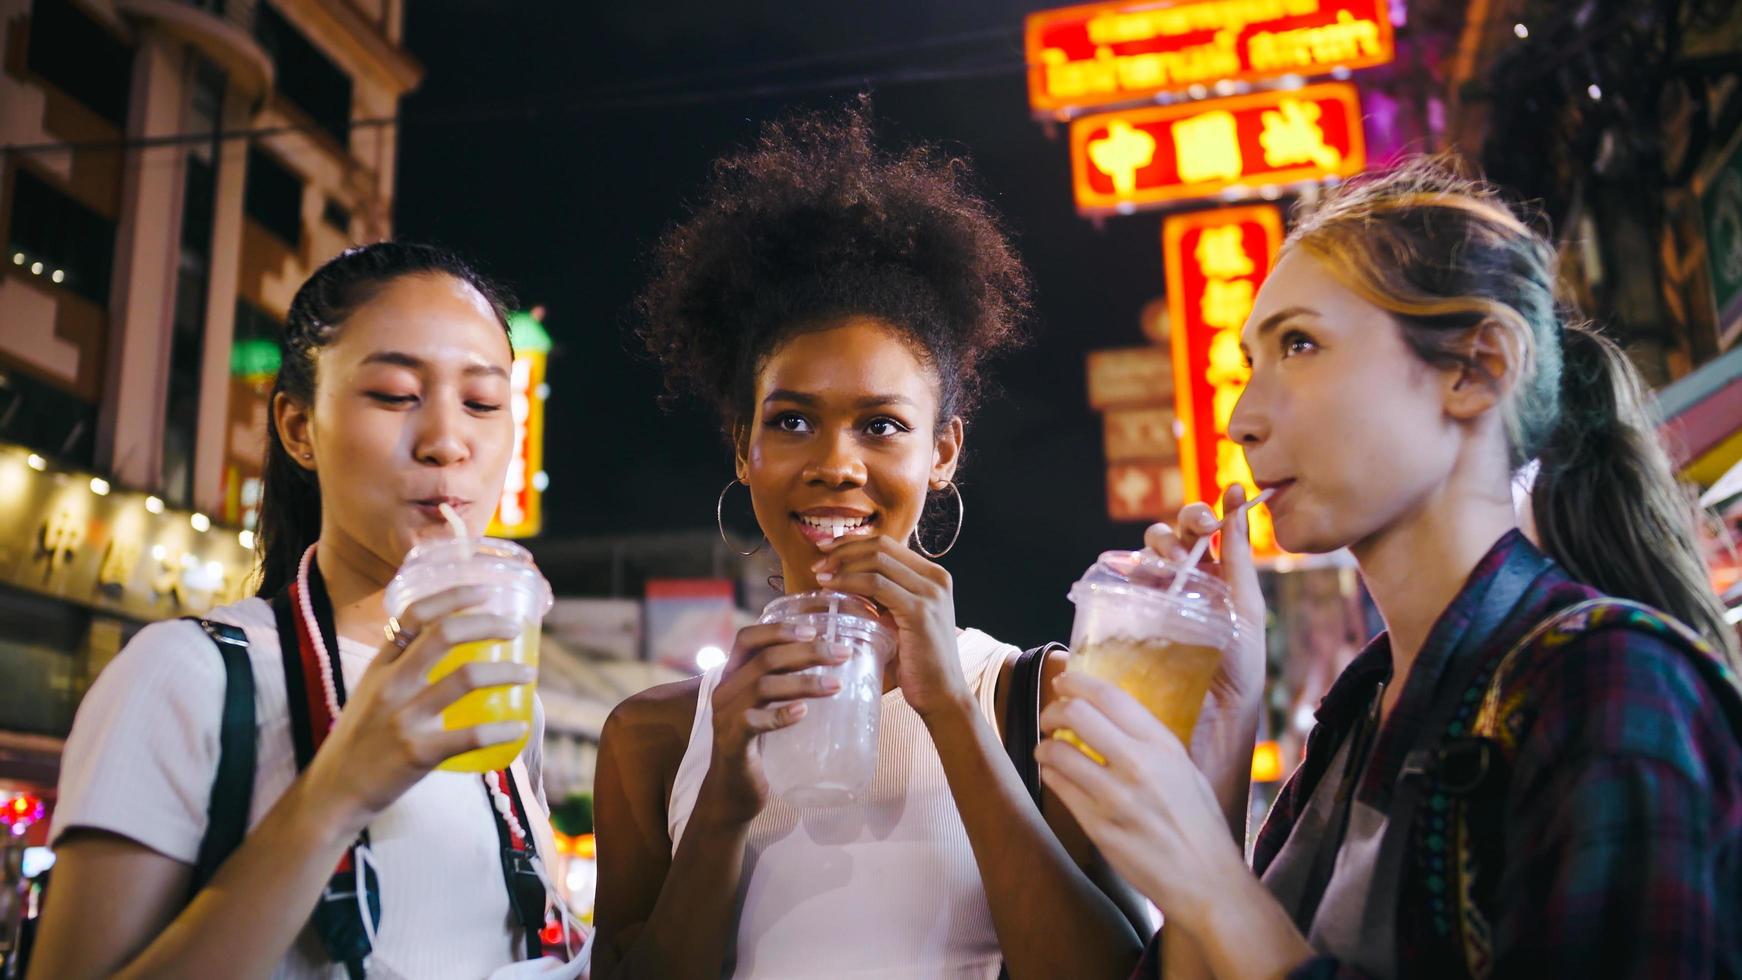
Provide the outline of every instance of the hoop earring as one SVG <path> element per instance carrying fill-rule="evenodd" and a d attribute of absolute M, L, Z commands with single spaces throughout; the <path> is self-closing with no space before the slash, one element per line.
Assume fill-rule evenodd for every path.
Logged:
<path fill-rule="evenodd" d="M 716 518 L 718 530 L 722 540 L 730 550 L 742 557 L 749 557 L 757 553 L 766 542 L 766 536 L 764 536 L 763 541 L 747 552 L 738 550 L 729 538 L 723 524 L 723 505 L 725 497 L 732 486 L 738 484 L 739 480 L 733 479 L 723 488 L 718 499 L 716 509 Z"/>
<path fill-rule="evenodd" d="M 912 536 L 913 549 L 929 559 L 936 560 L 945 556 L 954 548 L 960 535 L 965 518 L 965 503 L 955 482 L 951 479 L 945 487 L 952 492 L 957 504 L 957 524 L 949 542 L 941 551 L 934 553 L 926 550 L 920 538 L 918 525 L 914 530 Z"/>

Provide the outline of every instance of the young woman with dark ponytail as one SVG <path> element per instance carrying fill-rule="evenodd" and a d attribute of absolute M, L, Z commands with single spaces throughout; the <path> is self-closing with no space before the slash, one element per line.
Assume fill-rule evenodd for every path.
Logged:
<path fill-rule="evenodd" d="M 185 620 L 145 628 L 100 676 L 81 706 L 65 751 L 53 833 L 57 864 L 30 977 L 484 977 L 533 953 L 545 906 L 538 885 L 508 875 L 508 849 L 524 857 L 549 831 L 536 777 L 538 733 L 517 722 L 444 731 L 440 711 L 471 690 L 530 681 L 530 667 L 474 663 L 431 684 L 426 674 L 454 644 L 516 637 L 521 624 L 467 610 L 480 602 L 478 590 L 457 588 L 417 602 L 390 629 L 382 592 L 411 546 L 448 531 L 440 506 L 454 507 L 475 535 L 482 533 L 504 480 L 513 438 L 508 386 L 512 357 L 502 300 L 489 282 L 449 252 L 410 243 L 379 243 L 349 250 L 317 271 L 292 301 L 283 337 L 286 355 L 272 395 L 264 495 L 258 527 L 264 576 L 258 597 L 211 612 L 209 629 Z M 529 751 L 508 775 L 431 771 L 450 756 L 528 736 Z M 213 833 L 237 791 L 227 772 L 236 745 L 253 746 L 253 777 L 242 786 L 234 849 L 213 868 Z M 236 744 L 229 732 L 238 667 L 254 682 L 240 717 L 256 719 Z"/>
<path fill-rule="evenodd" d="M 1430 161 L 1345 186 L 1299 224 L 1262 289 L 1242 337 L 1253 374 L 1230 424 L 1269 500 L 1280 544 L 1299 553 L 1350 548 L 1388 628 L 1343 673 L 1321 704 L 1305 755 L 1256 840 L 1250 872 L 1242 857 L 1249 763 L 1263 685 L 1263 637 L 1231 655 L 1191 747 L 1183 745 L 1118 688 L 1067 673 L 1042 725 L 1068 728 L 1108 760 L 1104 767 L 1058 739 L 1039 746 L 1043 777 L 1118 871 L 1167 916 L 1138 975 L 1245 977 L 1533 976 L 1742 976 L 1742 696 L 1736 684 L 1737 641 L 1696 554 L 1692 508 L 1654 435 L 1638 374 L 1615 345 L 1556 307 L 1555 251 L 1488 188 Z M 1224 530 L 1218 569 L 1253 622 L 1265 612 L 1243 521 Z M 1198 504 L 1147 535 L 1153 550 L 1178 555 L 1214 527 L 1211 510 Z M 1534 468 L 1530 499 L 1538 545 L 1523 534 L 1509 488 Z"/>

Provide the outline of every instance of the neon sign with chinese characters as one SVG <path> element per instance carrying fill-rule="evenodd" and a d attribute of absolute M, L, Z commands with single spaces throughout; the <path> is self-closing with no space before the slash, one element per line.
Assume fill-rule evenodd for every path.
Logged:
<path fill-rule="evenodd" d="M 1163 224 L 1163 251 L 1171 316 L 1176 412 L 1181 427 L 1180 457 L 1186 500 L 1219 503 L 1223 488 L 1242 482 L 1250 495 L 1257 492 L 1242 448 L 1227 438 L 1229 422 L 1249 374 L 1240 346 L 1240 332 L 1253 307 L 1257 290 L 1277 257 L 1284 234 L 1280 210 L 1271 204 L 1170 215 Z M 1267 510 L 1256 508 L 1249 512 L 1254 553 L 1264 557 L 1280 554 Z"/>
<path fill-rule="evenodd" d="M 513 451 L 503 489 L 487 532 L 491 537 L 522 538 L 538 535 L 542 525 L 541 500 L 546 478 L 542 465 L 544 406 L 548 391 L 545 380 L 547 357 L 552 343 L 539 318 L 542 309 L 529 313 L 517 313 L 510 316 L 511 340 L 515 353 L 511 377 L 511 410 L 515 428 Z"/>
<path fill-rule="evenodd" d="M 1145 101 L 1160 93 L 1181 92 L 1218 82 L 1272 79 L 1290 75 L 1321 75 L 1338 68 L 1353 69 L 1388 63 L 1396 56 L 1387 0 L 1181 0 L 1159 3 L 1118 0 L 1037 12 L 1026 19 L 1025 39 L 1031 108 L 1039 115 L 1065 119 L 1084 108 Z"/>
<path fill-rule="evenodd" d="M 1329 83 L 1288 91 L 1267 92 L 1204 103 L 1190 103 L 1123 111 L 1079 119 L 1072 124 L 1070 136 L 1075 200 L 1081 213 L 1105 213 L 1214 195 L 1234 187 L 1272 186 L 1350 176 L 1365 168 L 1365 146 L 1358 94 L 1353 84 Z"/>

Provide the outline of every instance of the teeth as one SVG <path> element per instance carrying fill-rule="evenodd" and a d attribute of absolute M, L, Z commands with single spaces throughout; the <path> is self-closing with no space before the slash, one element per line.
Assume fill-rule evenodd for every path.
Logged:
<path fill-rule="evenodd" d="M 809 526 L 828 532 L 832 538 L 839 538 L 867 523 L 868 518 L 816 518 L 801 516 L 801 520 Z"/>

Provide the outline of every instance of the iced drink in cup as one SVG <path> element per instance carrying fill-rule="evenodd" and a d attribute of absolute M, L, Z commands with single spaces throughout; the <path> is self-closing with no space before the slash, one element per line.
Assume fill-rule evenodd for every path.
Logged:
<path fill-rule="evenodd" d="M 524 626 L 514 640 L 470 642 L 454 646 L 431 670 L 427 679 L 433 683 L 465 663 L 475 661 L 538 665 L 541 621 L 553 604 L 551 589 L 524 548 L 499 539 L 443 538 L 413 547 L 386 589 L 385 610 L 397 620 L 414 601 L 457 587 L 474 586 L 484 588 L 487 598 L 480 604 L 465 611 L 510 617 Z M 532 727 L 533 683 L 489 688 L 466 694 L 442 712 L 444 728 L 454 730 L 505 721 L 521 721 Z M 445 761 L 438 768 L 461 772 L 486 772 L 505 768 L 517 757 L 527 740 L 523 739 L 467 752 Z"/>
<path fill-rule="evenodd" d="M 1146 552 L 1107 551 L 1069 591 L 1076 608 L 1068 670 L 1110 681 L 1133 696 L 1189 748 L 1197 719 L 1224 652 L 1232 652 L 1243 627 L 1235 614 L 1229 589 L 1219 578 Z M 1104 762 L 1066 729 L 1056 734 Z"/>
<path fill-rule="evenodd" d="M 876 770 L 883 672 L 895 650 L 895 633 L 880 622 L 875 608 L 863 598 L 831 591 L 816 591 L 777 598 L 767 605 L 759 622 L 812 626 L 817 632 L 817 642 L 843 644 L 853 651 L 844 664 L 806 668 L 801 674 L 834 676 L 842 685 L 833 696 L 805 700 L 806 714 L 793 725 L 759 736 L 763 765 L 772 794 L 800 807 L 835 806 L 862 800 Z"/>

